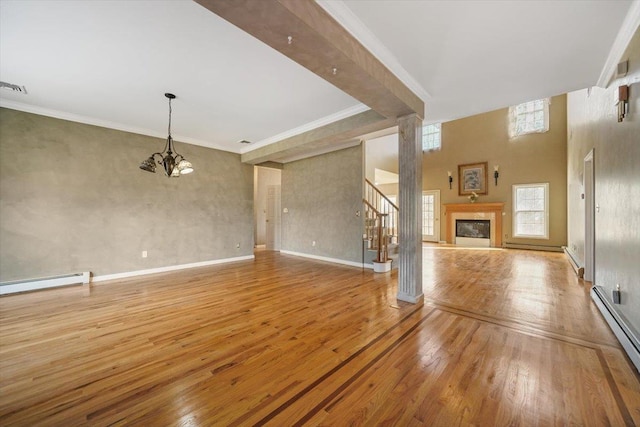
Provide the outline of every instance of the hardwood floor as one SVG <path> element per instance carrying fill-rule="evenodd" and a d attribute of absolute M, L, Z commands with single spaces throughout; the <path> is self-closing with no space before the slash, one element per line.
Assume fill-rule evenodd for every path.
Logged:
<path fill-rule="evenodd" d="M 640 376 L 634 371 L 589 297 L 588 287 L 578 280 L 562 254 L 509 250 L 464 250 L 446 246 L 424 246 L 424 305 L 413 305 L 395 301 L 397 272 L 381 274 L 264 251 L 256 253 L 256 260 L 117 281 L 87 287 L 72 287 L 0 298 L 0 426 L 140 425 L 151 426 L 268 425 L 424 425 L 443 426 L 466 425 L 640 425 Z"/>

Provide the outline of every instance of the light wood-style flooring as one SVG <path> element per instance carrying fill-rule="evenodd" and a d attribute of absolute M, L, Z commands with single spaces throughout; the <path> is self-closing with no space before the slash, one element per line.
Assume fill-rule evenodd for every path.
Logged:
<path fill-rule="evenodd" d="M 578 280 L 563 254 L 510 250 L 466 249 L 435 245 L 423 247 L 425 304 L 413 305 L 396 301 L 397 271 L 383 274 L 265 251 L 256 252 L 256 260 L 102 283 L 88 287 L 71 287 L 0 298 L 0 426 L 142 425 L 146 426 L 311 425 L 545 426 L 550 425 L 621 426 L 640 425 L 640 380 L 589 297 L 588 285 Z"/>

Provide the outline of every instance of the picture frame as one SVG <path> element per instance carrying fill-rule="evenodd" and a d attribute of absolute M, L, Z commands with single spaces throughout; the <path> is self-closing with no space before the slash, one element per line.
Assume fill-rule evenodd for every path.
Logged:
<path fill-rule="evenodd" d="M 487 172 L 488 162 L 477 163 L 458 165 L 458 176 L 459 196 L 465 196 L 470 195 L 475 192 L 478 195 L 484 195 L 488 194 L 488 179 Z"/>

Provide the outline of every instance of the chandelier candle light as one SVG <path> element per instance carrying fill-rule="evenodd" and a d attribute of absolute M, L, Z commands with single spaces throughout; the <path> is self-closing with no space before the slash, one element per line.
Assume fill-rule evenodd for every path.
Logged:
<path fill-rule="evenodd" d="M 164 150 L 160 153 L 154 153 L 147 159 L 142 162 L 139 169 L 150 172 L 155 173 L 156 167 L 156 156 L 159 156 L 157 163 L 163 167 L 167 177 L 178 177 L 182 174 L 187 174 L 194 171 L 192 164 L 181 155 L 177 153 L 173 145 L 173 139 L 171 135 L 171 116 L 172 112 L 171 105 L 171 100 L 176 98 L 175 94 L 165 93 L 165 97 L 169 99 L 169 114 L 168 135 Z"/>

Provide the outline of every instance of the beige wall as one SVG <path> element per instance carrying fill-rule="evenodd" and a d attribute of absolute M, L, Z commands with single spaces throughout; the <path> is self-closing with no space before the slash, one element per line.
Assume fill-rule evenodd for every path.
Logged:
<path fill-rule="evenodd" d="M 365 171 L 366 177 L 370 182 L 375 183 L 375 168 L 399 174 L 398 147 L 398 137 L 397 132 L 393 134 L 368 140 L 364 143 L 365 151 Z M 376 184 L 377 188 L 384 194 L 388 196 L 397 196 L 399 192 L 399 184 Z"/>
<path fill-rule="evenodd" d="M 505 202 L 503 221 L 503 243 L 543 246 L 558 248 L 567 243 L 566 212 L 567 140 L 566 125 L 566 96 L 552 97 L 550 108 L 550 129 L 547 133 L 525 135 L 510 140 L 508 134 L 508 108 L 449 122 L 442 124 L 442 149 L 423 153 L 423 190 L 440 190 L 442 208 L 441 219 L 441 241 L 446 235 L 446 222 L 444 212 L 444 203 L 469 203 L 467 197 L 458 195 L 458 165 L 488 161 L 488 195 L 479 197 L 478 202 Z M 549 183 L 550 224 L 548 240 L 538 239 L 517 239 L 512 237 L 512 184 Z M 500 176 L 496 187 L 493 178 L 493 167 L 498 164 Z M 447 171 L 452 171 L 454 182 L 450 191 L 448 182 Z"/>
<path fill-rule="evenodd" d="M 629 61 L 629 72 L 625 77 L 615 80 L 605 89 L 595 87 L 588 93 L 586 89 L 568 95 L 568 186 L 569 246 L 580 260 L 584 261 L 585 205 L 582 199 L 584 158 L 590 150 L 594 149 L 595 185 L 595 204 L 600 207 L 595 214 L 595 285 L 601 286 L 606 290 L 605 294 L 609 299 L 616 284 L 620 284 L 622 295 L 621 304 L 616 306 L 631 323 L 636 331 L 640 331 L 640 227 L 640 30 L 638 30 L 622 59 Z M 629 114 L 622 123 L 617 123 L 617 108 L 614 103 L 617 88 L 622 85 L 630 85 Z"/>
<path fill-rule="evenodd" d="M 160 172 L 153 174 L 139 170 L 140 161 L 163 148 L 165 140 L 5 109 L 0 109 L 0 281 L 26 279 L 84 271 L 104 275 L 250 255 L 253 249 L 253 166 L 241 164 L 239 155 L 177 142 L 176 149 L 193 163 L 196 170 L 192 175 L 170 179 Z M 143 250 L 148 251 L 148 258 L 140 257 Z"/>

